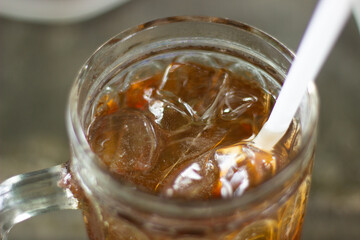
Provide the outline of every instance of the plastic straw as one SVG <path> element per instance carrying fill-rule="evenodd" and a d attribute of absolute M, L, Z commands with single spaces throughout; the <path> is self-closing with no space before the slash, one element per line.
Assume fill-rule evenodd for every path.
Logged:
<path fill-rule="evenodd" d="M 280 93 L 268 120 L 255 138 L 254 143 L 260 148 L 270 151 L 273 147 L 281 138 L 285 133 L 289 126 L 307 89 L 309 82 L 314 80 L 327 57 L 331 49 L 334 44 L 351 12 L 351 6 L 353 1 L 347 0 L 321 0 L 318 4 L 308 26 L 298 49 L 296 57 L 289 71 Z"/>

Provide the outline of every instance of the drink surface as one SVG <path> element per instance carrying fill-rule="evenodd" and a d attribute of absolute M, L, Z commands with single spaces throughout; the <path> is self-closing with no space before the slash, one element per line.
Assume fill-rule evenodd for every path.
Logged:
<path fill-rule="evenodd" d="M 165 197 L 188 199 L 201 199 L 224 198 L 241 195 L 246 191 L 266 181 L 279 171 L 286 164 L 288 149 L 276 151 L 271 154 L 255 148 L 249 144 L 267 119 L 274 102 L 274 96 L 267 88 L 271 82 L 266 75 L 257 71 L 250 65 L 238 59 L 234 60 L 230 57 L 208 55 L 204 53 L 191 53 L 190 55 L 185 52 L 142 62 L 114 80 L 98 98 L 92 110 L 87 136 L 91 148 L 107 167 L 110 173 L 124 183 L 134 184 L 138 189 Z"/>

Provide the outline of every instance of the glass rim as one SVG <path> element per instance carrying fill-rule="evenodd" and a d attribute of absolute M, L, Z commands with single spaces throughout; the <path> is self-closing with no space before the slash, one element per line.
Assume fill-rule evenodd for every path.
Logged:
<path fill-rule="evenodd" d="M 232 211 L 237 208 L 245 207 L 253 202 L 263 199 L 289 179 L 301 168 L 306 148 L 306 143 L 309 143 L 311 138 L 315 134 L 319 112 L 319 102 L 317 90 L 315 85 L 312 81 L 308 87 L 307 95 L 311 103 L 309 127 L 304 135 L 303 140 L 298 153 L 294 158 L 290 159 L 289 164 L 277 174 L 259 186 L 246 192 L 242 196 L 227 199 L 204 201 L 188 201 L 164 198 L 134 189 L 126 185 L 121 184 L 114 179 L 111 183 L 119 189 L 112 189 L 110 198 L 114 201 L 124 201 L 145 211 L 174 216 L 197 217 L 203 218 L 209 215 L 219 214 L 224 211 Z M 66 115 L 68 135 L 71 143 L 81 155 L 86 157 L 90 165 L 96 169 L 90 169 L 103 177 L 107 175 L 106 170 L 101 166 L 99 158 L 92 152 L 86 138 L 84 130 L 83 131 L 78 110 L 78 104 L 79 94 L 83 80 L 81 72 L 86 70 L 89 64 L 94 57 L 102 53 L 102 49 L 107 45 L 125 41 L 136 33 L 147 30 L 160 25 L 181 22 L 197 22 L 221 24 L 239 29 L 254 34 L 260 38 L 290 59 L 294 59 L 294 55 L 289 49 L 276 39 L 268 34 L 256 28 L 246 24 L 223 18 L 198 16 L 177 16 L 158 19 L 133 27 L 119 33 L 107 41 L 96 50 L 85 63 L 82 67 L 72 86 L 68 102 Z"/>

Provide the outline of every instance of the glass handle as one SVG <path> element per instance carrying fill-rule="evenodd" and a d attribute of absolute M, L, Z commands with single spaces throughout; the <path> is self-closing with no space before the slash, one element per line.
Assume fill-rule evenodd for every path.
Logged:
<path fill-rule="evenodd" d="M 37 215 L 56 210 L 65 209 L 78 209 L 78 202 L 69 189 L 62 186 L 70 175 L 65 163 L 64 164 L 37 171 L 23 174 L 12 177 L 6 180 L 0 184 L 0 240 L 6 240 L 8 233 L 13 226 L 18 223 Z"/>

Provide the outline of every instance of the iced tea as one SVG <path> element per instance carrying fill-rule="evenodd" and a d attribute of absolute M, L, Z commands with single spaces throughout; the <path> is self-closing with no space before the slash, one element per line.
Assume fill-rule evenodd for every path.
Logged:
<path fill-rule="evenodd" d="M 114 76 L 103 92 L 99 94 L 91 110 L 87 137 L 91 148 L 105 165 L 111 175 L 121 182 L 135 187 L 139 190 L 164 198 L 176 199 L 188 201 L 221 201 L 229 198 L 240 197 L 248 191 L 264 183 L 286 166 L 296 141 L 297 123 L 293 123 L 288 133 L 274 149 L 271 154 L 251 146 L 251 141 L 265 123 L 275 101 L 275 97 L 268 87 L 276 82 L 270 80 L 269 76 L 241 60 L 221 54 L 211 54 L 199 51 L 179 52 L 161 55 L 137 64 L 119 75 Z M 221 232 L 197 233 L 188 232 L 178 233 L 168 236 L 146 228 L 128 218 L 115 216 L 104 210 L 100 211 L 89 203 L 83 212 L 90 238 L 115 240 L 120 239 L 254 239 L 299 239 L 306 201 L 310 182 L 310 178 L 304 178 L 299 189 L 276 211 L 264 214 L 259 220 L 242 224 L 234 229 Z M 97 230 L 99 225 L 106 229 Z"/>

